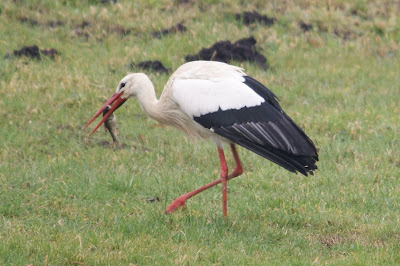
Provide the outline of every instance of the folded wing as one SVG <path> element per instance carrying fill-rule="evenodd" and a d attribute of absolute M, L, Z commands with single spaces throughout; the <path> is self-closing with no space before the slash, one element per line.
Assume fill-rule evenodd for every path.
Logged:
<path fill-rule="evenodd" d="M 299 172 L 305 175 L 312 174 L 317 167 L 318 156 L 316 148 L 308 136 L 284 112 L 279 104 L 275 95 L 266 87 L 254 79 L 248 76 L 239 75 L 235 73 L 231 78 L 227 75 L 219 78 L 205 79 L 188 79 L 176 80 L 173 85 L 175 101 L 181 106 L 182 110 L 194 119 L 197 123 L 219 135 L 252 151 L 266 158 L 292 172 Z"/>

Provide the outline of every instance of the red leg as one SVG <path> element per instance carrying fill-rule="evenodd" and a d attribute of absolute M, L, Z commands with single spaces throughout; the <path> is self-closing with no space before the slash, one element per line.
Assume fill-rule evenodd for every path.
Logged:
<path fill-rule="evenodd" d="M 165 211 L 166 215 L 167 214 L 174 212 L 177 208 L 181 206 L 183 210 L 186 200 L 203 191 L 220 183 L 222 179 L 218 179 L 214 181 L 191 192 L 182 195 L 176 199 L 169 205 Z"/>
<path fill-rule="evenodd" d="M 222 184 L 222 195 L 223 211 L 223 215 L 226 216 L 227 216 L 227 178 L 228 172 L 227 174 L 228 168 L 226 162 L 226 160 L 222 148 L 218 147 L 218 150 L 220 162 L 220 177 Z"/>
<path fill-rule="evenodd" d="M 222 178 L 216 180 L 193 191 L 185 194 L 181 196 L 176 199 L 169 205 L 165 211 L 166 215 L 173 212 L 180 207 L 183 209 L 185 203 L 188 199 L 201 192 L 222 182 Z M 234 178 L 242 174 L 243 170 L 239 157 L 239 156 L 234 145 L 235 144 L 231 144 L 231 148 L 234 158 L 236 166 L 234 170 L 230 174 L 226 176 L 226 180 Z M 223 173 L 223 169 L 225 169 L 225 176 L 227 171 L 227 165 L 223 153 L 222 149 L 218 148 L 220 160 L 221 168 L 221 177 Z M 221 159 L 221 151 L 222 155 L 223 159 Z M 226 193 L 225 198 L 226 200 Z M 224 202 L 224 195 L 223 200 Z M 226 207 L 226 202 L 225 205 Z"/>
<path fill-rule="evenodd" d="M 232 152 L 234 157 L 235 163 L 235 169 L 228 175 L 227 180 L 229 180 L 236 177 L 241 175 L 243 172 L 243 168 L 238 154 L 236 148 L 234 144 L 230 144 Z"/>

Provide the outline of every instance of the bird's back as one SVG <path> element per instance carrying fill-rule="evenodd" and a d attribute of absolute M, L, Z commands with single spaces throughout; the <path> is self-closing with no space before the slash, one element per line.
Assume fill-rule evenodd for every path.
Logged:
<path fill-rule="evenodd" d="M 242 68 L 224 63 L 215 61 L 193 61 L 184 64 L 179 67 L 171 76 L 169 80 L 170 81 L 177 79 L 201 79 L 210 80 L 214 78 L 226 76 L 232 77 L 234 75 L 243 76 L 245 74 Z"/>

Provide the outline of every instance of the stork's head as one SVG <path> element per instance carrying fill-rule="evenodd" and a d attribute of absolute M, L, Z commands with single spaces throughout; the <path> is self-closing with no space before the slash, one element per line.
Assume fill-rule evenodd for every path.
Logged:
<path fill-rule="evenodd" d="M 140 93 L 150 80 L 149 79 L 146 74 L 140 73 L 134 73 L 126 76 L 120 81 L 116 89 L 116 94 L 122 93 L 121 98 L 126 100 L 127 99 L 133 97 L 135 97 Z"/>
<path fill-rule="evenodd" d="M 116 89 L 116 91 L 103 105 L 95 114 L 83 128 L 87 128 L 104 110 L 107 106 L 112 104 L 111 108 L 103 117 L 103 118 L 92 131 L 90 135 L 94 133 L 114 111 L 122 105 L 128 98 L 135 97 L 139 94 L 145 82 L 148 82 L 148 78 L 145 74 L 141 73 L 133 73 L 135 74 L 130 74 L 124 77 L 119 83 Z"/>

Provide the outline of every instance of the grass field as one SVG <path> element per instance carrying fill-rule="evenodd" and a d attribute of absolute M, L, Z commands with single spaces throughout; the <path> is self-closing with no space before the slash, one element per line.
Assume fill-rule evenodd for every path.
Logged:
<path fill-rule="evenodd" d="M 172 265 L 248 265 L 275 264 L 400 265 L 400 37 L 400 1 L 351 1 L 331 0 L 247 1 L 213 0 L 189 1 L 119 1 L 114 4 L 103 4 L 98 1 L 2 0 L 0 7 L 0 265 Z M 222 217 L 220 188 L 213 188 L 189 200 L 184 211 L 164 216 L 164 208 L 176 197 L 218 177 L 219 169 L 216 148 L 212 143 L 200 141 L 196 144 L 175 129 L 162 127 L 142 113 L 138 104 L 132 99 L 117 111 L 122 149 L 114 149 L 109 143 L 111 139 L 102 129 L 90 138 L 83 126 L 103 102 L 112 94 L 120 79 L 128 73 L 141 70 L 127 67 L 132 61 L 159 60 L 173 71 L 185 62 L 184 57 L 221 40 L 235 40 L 253 35 L 262 54 L 267 57 L 270 67 L 267 72 L 251 62 L 230 62 L 245 68 L 247 73 L 265 84 L 278 96 L 285 111 L 307 132 L 319 149 L 319 169 L 312 178 L 295 175 L 244 149 L 239 149 L 245 168 L 243 176 L 228 183 L 228 219 Z M 55 47 L 61 54 L 53 59 L 8 58 L 7 53 L 34 43 L 42 49 Z M 272 27 L 256 23 L 248 26 L 236 20 L 234 13 L 256 10 L 277 19 Z M 149 33 L 172 26 L 181 21 L 189 30 L 155 39 Z M 146 72 L 153 81 L 159 95 L 169 75 Z M 306 32 L 299 26 L 302 21 L 314 27 Z M 159 197 L 160 201 L 146 202 L 150 197 Z"/>

